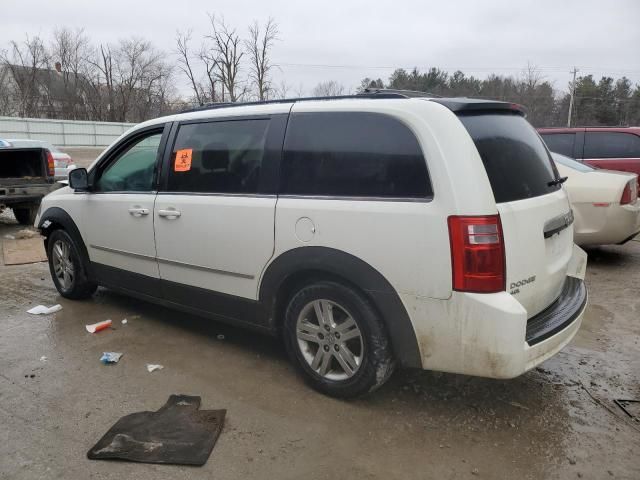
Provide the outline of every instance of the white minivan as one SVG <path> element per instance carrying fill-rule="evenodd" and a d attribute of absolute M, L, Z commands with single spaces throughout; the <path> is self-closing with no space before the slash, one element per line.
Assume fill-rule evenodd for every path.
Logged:
<path fill-rule="evenodd" d="M 549 152 L 517 104 L 472 99 L 413 97 L 400 92 L 380 90 L 352 96 L 213 106 L 145 122 L 132 128 L 103 153 L 90 168 L 73 170 L 69 184 L 44 198 L 36 223 L 44 236 L 53 280 L 62 297 L 88 298 L 99 285 L 180 310 L 281 336 L 292 360 L 314 388 L 333 396 L 348 397 L 371 391 L 385 382 L 397 365 L 496 378 L 515 378 L 559 351 L 578 331 L 588 297 L 583 281 L 587 255 L 573 243 L 572 212 Z"/>

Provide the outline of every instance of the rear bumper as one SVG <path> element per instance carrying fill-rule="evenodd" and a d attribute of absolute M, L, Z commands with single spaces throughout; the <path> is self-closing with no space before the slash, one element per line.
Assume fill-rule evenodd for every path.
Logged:
<path fill-rule="evenodd" d="M 593 213 L 589 216 L 589 224 L 587 224 L 586 215 L 584 220 L 576 221 L 574 236 L 574 241 L 581 246 L 596 245 L 620 244 L 634 237 L 640 230 L 640 200 L 633 205 L 611 205 L 607 207 L 590 207 Z"/>
<path fill-rule="evenodd" d="M 454 292 L 449 300 L 430 300 L 402 297 L 412 318 L 419 344 L 423 368 L 492 378 L 512 378 L 522 374 L 554 355 L 570 342 L 579 329 L 587 304 L 587 291 L 583 281 L 586 264 L 586 254 L 575 246 L 567 277 L 560 295 L 555 301 L 539 314 L 529 318 L 527 312 L 514 296 L 507 292 L 492 294 L 474 294 Z"/>
<path fill-rule="evenodd" d="M 12 206 L 13 205 L 25 203 L 34 203 L 38 202 L 49 193 L 57 188 L 54 184 L 40 184 L 38 185 L 26 185 L 4 186 L 0 186 L 0 205 Z"/>
<path fill-rule="evenodd" d="M 550 306 L 538 314 L 528 319 L 526 329 L 526 341 L 529 346 L 535 345 L 543 341 L 568 327 L 575 321 L 586 305 L 587 299 L 587 291 L 585 286 L 583 280 L 573 277 L 566 277 L 561 294 Z"/>

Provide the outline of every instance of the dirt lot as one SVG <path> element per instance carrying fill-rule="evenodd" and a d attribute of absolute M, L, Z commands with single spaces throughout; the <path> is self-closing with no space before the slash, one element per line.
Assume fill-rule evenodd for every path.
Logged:
<path fill-rule="evenodd" d="M 79 167 L 88 167 L 97 157 L 105 148 L 93 147 L 69 147 L 60 149 L 71 156 L 75 165 Z"/>
<path fill-rule="evenodd" d="M 288 478 L 329 479 L 352 478 L 411 478 L 572 479 L 640 478 L 640 423 L 631 421 L 614 403 L 614 399 L 640 399 L 640 242 L 589 251 L 588 283 L 591 302 L 581 330 L 571 345 L 540 368 L 509 382 L 416 371 L 399 372 L 381 391 L 359 401 L 337 401 L 312 392 L 298 378 L 277 341 L 100 290 L 91 301 L 74 302 L 63 299 L 55 292 L 46 263 L 0 267 L 0 479 L 75 479 Z M 207 464 L 203 468 L 166 466 L 86 460 L 86 452 L 119 417 L 132 412 L 158 409 L 172 393 L 201 395 L 204 408 L 228 408 L 225 428 Z M 62 304 L 64 310 L 51 316 L 30 316 L 25 310 L 40 304 Z M 83 325 L 111 318 L 115 328 L 95 335 L 86 332 Z M 119 364 L 105 367 L 98 360 L 103 351 L 125 352 Z M 19 229 L 8 214 L 0 216 L 0 238 Z M 148 374 L 145 363 L 162 363 L 165 369 Z"/>

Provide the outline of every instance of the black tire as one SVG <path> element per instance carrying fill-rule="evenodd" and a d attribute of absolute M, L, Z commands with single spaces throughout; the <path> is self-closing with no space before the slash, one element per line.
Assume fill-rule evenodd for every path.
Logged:
<path fill-rule="evenodd" d="M 51 276 L 58 292 L 64 297 L 71 299 L 82 299 L 90 297 L 97 290 L 97 285 L 87 278 L 86 269 L 87 266 L 83 264 L 77 244 L 71 236 L 64 230 L 59 229 L 54 231 L 48 236 L 47 247 L 47 254 Z M 68 249 L 68 257 L 72 266 L 73 274 L 68 285 L 63 285 L 64 279 L 56 275 L 56 270 L 54 256 L 57 253 L 53 251 L 59 243 L 62 248 L 65 244 Z"/>
<path fill-rule="evenodd" d="M 327 395 L 340 398 L 353 398 L 370 392 L 381 386 L 392 375 L 395 365 L 390 343 L 379 315 L 370 302 L 360 293 L 354 289 L 334 281 L 320 281 L 302 288 L 291 297 L 286 309 L 283 330 L 284 343 L 289 356 L 311 387 Z M 340 347 L 344 348 L 345 343 L 335 339 L 323 341 L 332 343 L 310 351 L 313 346 L 313 341 L 304 343 L 304 348 L 300 346 L 297 331 L 299 315 L 306 319 L 311 306 L 315 300 L 325 300 L 340 312 L 348 313 L 343 319 L 351 316 L 360 332 L 356 349 L 361 356 L 360 363 L 350 377 L 342 379 L 330 379 L 320 374 L 322 367 L 317 371 L 312 368 L 311 357 L 322 353 L 319 348 L 323 348 L 334 357 L 328 361 L 333 366 L 329 374 L 333 375 L 332 371 L 342 369 L 345 375 L 349 375 L 340 364 L 337 358 Z M 336 313 L 336 330 L 339 327 Z M 313 316 L 317 319 L 318 315 L 314 310 Z M 319 328 L 316 335 L 321 337 Z M 327 333 L 326 338 L 332 336 Z"/>
<path fill-rule="evenodd" d="M 13 212 L 16 219 L 20 224 L 25 225 L 29 225 L 33 226 L 35 222 L 36 217 L 38 208 L 37 206 L 32 206 L 28 207 L 13 208 Z"/>

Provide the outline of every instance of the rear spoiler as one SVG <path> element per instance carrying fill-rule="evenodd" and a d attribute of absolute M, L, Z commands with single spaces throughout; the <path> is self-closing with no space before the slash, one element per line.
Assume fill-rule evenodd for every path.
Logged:
<path fill-rule="evenodd" d="M 524 116 L 527 113 L 525 107 L 519 104 L 492 100 L 488 100 L 468 98 L 433 98 L 429 100 L 441 104 L 457 114 L 487 112 L 495 111 L 510 112 Z"/>

